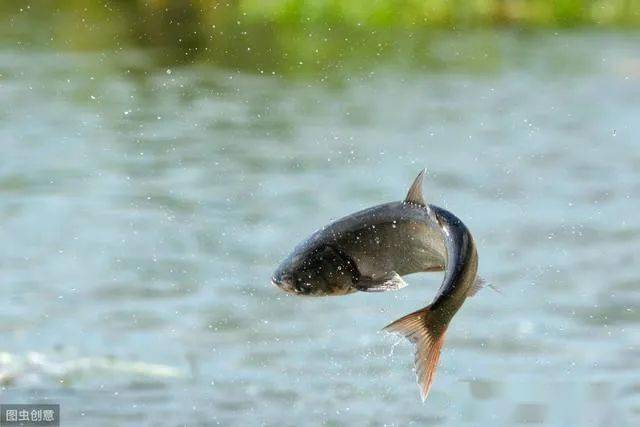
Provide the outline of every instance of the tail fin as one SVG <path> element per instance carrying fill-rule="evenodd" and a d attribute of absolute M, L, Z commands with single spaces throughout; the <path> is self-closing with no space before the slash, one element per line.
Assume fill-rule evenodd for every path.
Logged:
<path fill-rule="evenodd" d="M 427 307 L 405 316 L 395 321 L 382 329 L 388 332 L 401 334 L 416 345 L 415 358 L 415 366 L 416 374 L 423 403 L 426 399 L 433 381 L 442 346 L 444 342 L 445 333 L 448 325 L 448 321 L 443 322 L 441 316 L 439 316 L 427 306 Z"/>

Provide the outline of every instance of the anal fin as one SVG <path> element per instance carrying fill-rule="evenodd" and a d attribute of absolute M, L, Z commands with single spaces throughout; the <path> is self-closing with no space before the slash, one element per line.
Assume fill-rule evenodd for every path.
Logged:
<path fill-rule="evenodd" d="M 480 276 L 476 276 L 475 280 L 467 292 L 467 297 L 471 297 L 476 295 L 478 291 L 479 291 L 486 286 L 486 281 L 482 278 Z"/>
<path fill-rule="evenodd" d="M 378 278 L 361 277 L 356 285 L 356 289 L 365 292 L 380 292 L 398 290 L 408 285 L 395 271 L 392 271 L 385 276 Z"/>
<path fill-rule="evenodd" d="M 474 282 L 467 292 L 467 297 L 471 297 L 477 294 L 477 292 L 485 287 L 488 287 L 501 294 L 503 293 L 497 288 L 491 284 L 486 281 L 486 280 L 479 276 L 476 276 L 476 278 Z"/>

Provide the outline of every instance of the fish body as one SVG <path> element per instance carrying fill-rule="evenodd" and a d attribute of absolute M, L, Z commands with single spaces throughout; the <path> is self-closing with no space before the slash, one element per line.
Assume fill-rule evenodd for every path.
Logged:
<path fill-rule="evenodd" d="M 405 202 L 392 202 L 366 209 L 340 219 L 314 233 L 294 250 L 292 254 L 283 262 L 274 275 L 274 282 L 281 283 L 294 279 L 291 288 L 294 293 L 316 296 L 339 295 L 365 289 L 377 279 L 386 277 L 394 271 L 400 276 L 423 271 L 438 271 L 443 269 L 446 257 L 441 228 L 429 208 Z M 346 269 L 337 270 L 334 266 L 314 262 L 314 256 L 321 256 L 331 252 L 335 253 L 335 259 L 343 260 L 347 258 L 348 280 L 332 280 L 331 274 L 335 271 L 346 271 Z M 314 264 L 314 272 L 325 272 L 326 287 L 312 280 L 316 274 L 296 276 L 293 271 L 299 262 Z"/>
<path fill-rule="evenodd" d="M 423 400 L 428 395 L 448 324 L 467 298 L 475 293 L 484 283 L 477 278 L 478 255 L 472 235 L 461 220 L 445 209 L 425 203 L 421 192 L 424 171 L 418 175 L 404 200 L 378 205 L 344 217 L 315 232 L 295 249 L 279 266 L 273 276 L 272 282 L 291 294 L 313 296 L 342 295 L 357 291 L 370 292 L 396 290 L 406 286 L 402 276 L 417 272 L 445 270 L 443 282 L 431 304 L 388 325 L 385 330 L 401 334 L 416 344 L 416 370 Z"/>

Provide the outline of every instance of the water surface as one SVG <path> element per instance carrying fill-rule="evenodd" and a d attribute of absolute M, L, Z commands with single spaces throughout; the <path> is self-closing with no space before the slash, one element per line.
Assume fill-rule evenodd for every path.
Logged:
<path fill-rule="evenodd" d="M 0 267 L 3 300 L 0 304 L 0 400 L 6 402 L 60 402 L 65 425 L 417 425 L 456 426 L 465 425 L 632 426 L 640 423 L 640 292 L 638 271 L 640 236 L 640 38 L 637 34 L 576 32 L 556 34 L 493 33 L 467 37 L 440 35 L 429 47 L 430 62 L 363 61 L 334 75 L 311 71 L 289 76 L 209 61 L 167 64 L 156 50 L 131 47 L 106 52 L 63 50 L 5 42 L 0 50 Z M 294 244 L 328 221 L 371 205 L 402 198 L 416 173 L 426 166 L 425 199 L 453 211 L 467 223 L 478 243 L 481 274 L 504 292 L 484 291 L 468 301 L 450 326 L 438 374 L 427 403 L 421 405 L 413 374 L 411 346 L 378 332 L 385 324 L 430 302 L 441 280 L 440 273 L 407 276 L 410 286 L 396 293 L 352 295 L 319 300 L 286 296 L 269 284 L 271 272 Z"/>

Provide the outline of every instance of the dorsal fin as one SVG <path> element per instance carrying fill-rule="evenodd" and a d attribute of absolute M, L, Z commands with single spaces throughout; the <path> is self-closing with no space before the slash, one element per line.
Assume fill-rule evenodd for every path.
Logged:
<path fill-rule="evenodd" d="M 411 203 L 423 206 L 427 205 L 423 197 L 422 192 L 422 184 L 424 176 L 426 169 L 423 169 L 418 175 L 411 186 L 404 201 L 406 203 Z"/>

